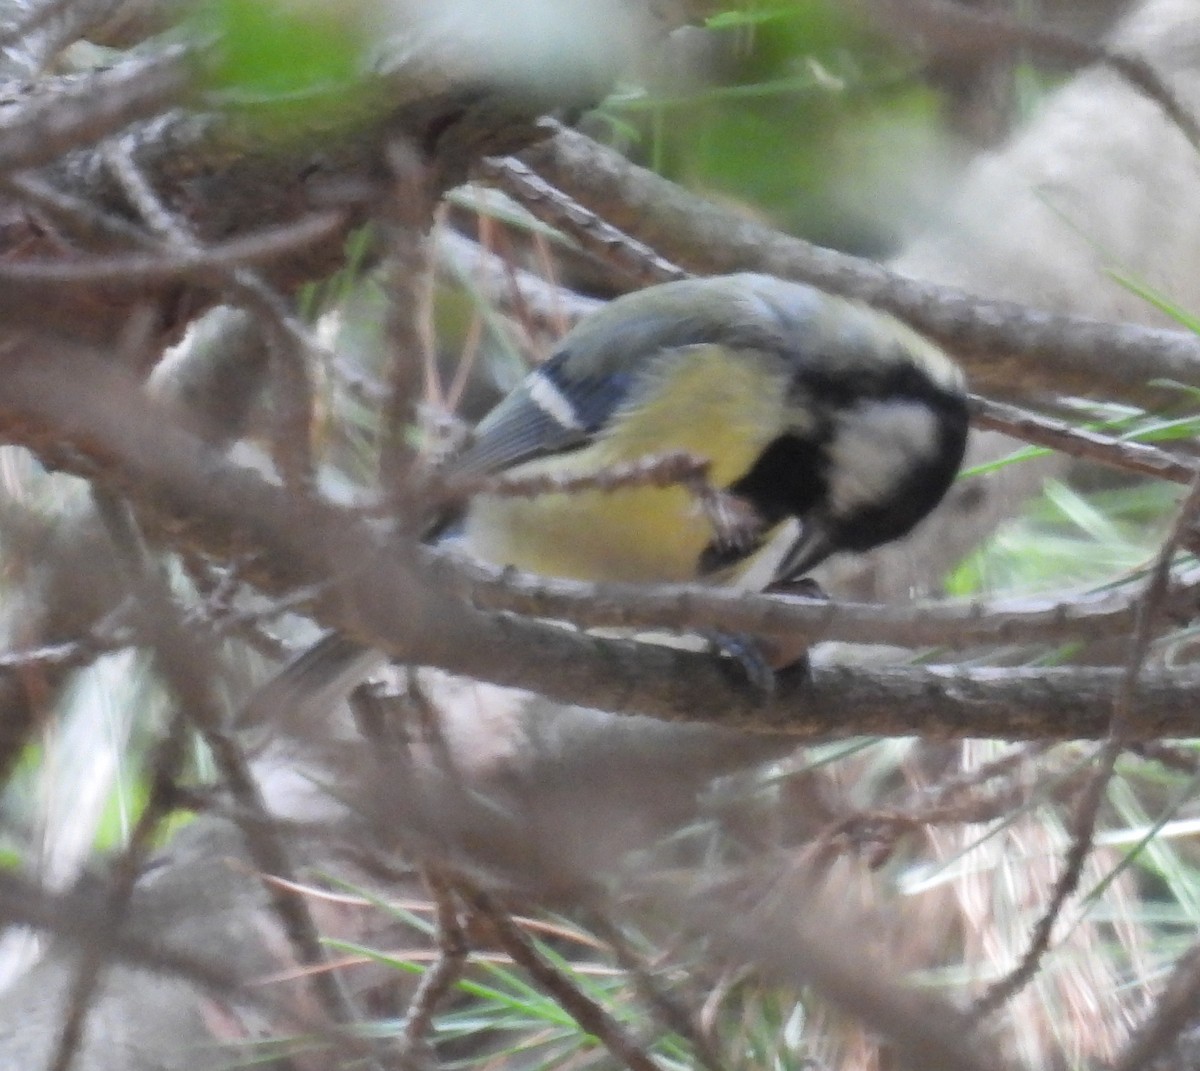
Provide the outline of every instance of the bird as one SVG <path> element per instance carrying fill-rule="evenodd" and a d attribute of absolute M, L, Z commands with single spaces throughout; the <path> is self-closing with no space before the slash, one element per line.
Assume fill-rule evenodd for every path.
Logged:
<path fill-rule="evenodd" d="M 748 272 L 667 282 L 620 296 L 576 324 L 555 349 L 480 421 L 464 449 L 437 473 L 447 486 L 477 484 L 451 526 L 438 526 L 467 556 L 549 577 L 593 582 L 704 583 L 755 591 L 797 580 L 837 553 L 861 553 L 905 536 L 941 501 L 960 468 L 970 420 L 961 370 L 938 346 L 889 314 L 802 283 Z M 676 483 L 599 486 L 604 473 L 672 452 L 697 458 L 735 523 L 725 524 L 698 503 L 694 490 Z M 333 633 L 281 671 L 297 692 L 300 680 L 329 683 L 372 665 L 357 645 Z M 494 477 L 545 484 L 544 494 L 512 494 L 487 482 Z"/>
<path fill-rule="evenodd" d="M 459 544 L 472 557 L 538 574 L 586 581 L 701 582 L 757 589 L 800 578 L 837 552 L 863 552 L 904 536 L 941 501 L 962 463 L 969 420 L 963 373 L 940 348 L 892 316 L 814 287 L 761 274 L 741 273 L 668 282 L 619 297 L 578 324 L 554 351 L 482 420 L 468 446 L 443 472 L 449 481 L 503 474 L 516 480 L 577 478 L 673 452 L 700 458 L 737 521 L 725 532 L 687 486 L 622 486 L 519 495 L 484 489 L 470 497 L 462 514 Z"/>

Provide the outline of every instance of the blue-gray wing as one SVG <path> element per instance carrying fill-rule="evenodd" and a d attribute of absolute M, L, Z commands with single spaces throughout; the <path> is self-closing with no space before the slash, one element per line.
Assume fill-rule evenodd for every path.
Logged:
<path fill-rule="evenodd" d="M 816 293 L 808 288 L 750 274 L 731 278 L 686 280 L 623 296 L 581 322 L 563 340 L 556 354 L 534 371 L 479 424 L 473 444 L 445 470 L 449 476 L 478 476 L 499 472 L 522 461 L 583 446 L 608 423 L 614 412 L 636 395 L 638 378 L 651 358 L 666 351 L 711 344 L 725 344 L 735 348 L 781 349 L 788 326 L 780 310 L 784 303 L 765 299 L 781 289 L 790 301 L 789 313 L 801 320 L 811 317 Z"/>
<path fill-rule="evenodd" d="M 569 351 L 562 350 L 534 371 L 481 421 L 468 448 L 444 469 L 447 476 L 480 476 L 497 473 L 526 460 L 579 447 L 590 441 L 613 413 L 627 398 L 632 377 L 628 375 L 575 376 L 568 379 L 563 372 L 563 366 L 570 356 Z"/>

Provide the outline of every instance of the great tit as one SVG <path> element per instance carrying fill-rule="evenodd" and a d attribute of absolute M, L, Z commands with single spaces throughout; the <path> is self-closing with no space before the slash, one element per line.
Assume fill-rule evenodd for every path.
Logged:
<path fill-rule="evenodd" d="M 940 349 L 894 318 L 808 286 L 756 273 L 670 282 L 618 298 L 577 325 L 554 352 L 483 419 L 466 451 L 446 468 L 447 479 L 490 475 L 573 477 L 605 471 L 667 452 L 684 452 L 709 463 L 707 479 L 730 498 L 741 521 L 731 539 L 683 486 L 635 486 L 522 496 L 479 492 L 467 503 L 462 522 L 462 544 L 475 557 L 535 573 L 591 581 L 680 582 L 698 580 L 756 588 L 800 577 L 836 551 L 864 551 L 905 535 L 941 500 L 961 464 L 969 422 L 961 372 Z"/>
<path fill-rule="evenodd" d="M 707 480 L 734 504 L 742 522 L 732 539 L 684 486 L 622 486 L 520 496 L 485 490 L 471 496 L 461 517 L 459 542 L 474 557 L 544 575 L 592 581 L 674 582 L 701 581 L 756 589 L 800 577 L 837 551 L 862 552 L 905 535 L 942 499 L 961 463 L 968 431 L 968 410 L 962 373 L 940 349 L 892 317 L 808 286 L 756 273 L 664 283 L 617 299 L 576 325 L 551 357 L 532 372 L 481 421 L 471 442 L 440 474 L 449 483 L 494 475 L 582 477 L 671 452 L 684 452 L 708 463 Z M 339 688 L 353 686 L 373 665 L 361 648 L 334 633 L 284 669 L 270 690 L 282 702 L 327 703 Z"/>

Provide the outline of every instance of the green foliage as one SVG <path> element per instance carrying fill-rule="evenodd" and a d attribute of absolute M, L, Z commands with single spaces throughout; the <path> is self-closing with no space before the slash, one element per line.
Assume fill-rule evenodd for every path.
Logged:
<path fill-rule="evenodd" d="M 220 84 L 262 96 L 282 96 L 319 89 L 354 78 L 358 67 L 362 44 L 353 19 L 342 6 L 278 2 L 274 0 L 209 0 L 207 15 L 222 33 L 221 58 L 216 74 Z"/>
<path fill-rule="evenodd" d="M 1138 484 L 1085 494 L 1059 481 L 1049 481 L 1041 499 L 1032 504 L 1023 516 L 1002 526 L 984 546 L 974 553 L 946 580 L 947 593 L 958 596 L 1000 592 L 1015 593 L 1058 591 L 1106 582 L 1145 566 L 1154 552 L 1180 490 L 1165 484 Z"/>
<path fill-rule="evenodd" d="M 503 1058 L 520 1057 L 523 1066 L 551 1068 L 578 1061 L 593 1062 L 606 1056 L 598 1040 L 581 1028 L 554 995 L 531 983 L 521 969 L 500 953 L 477 953 L 454 987 L 456 995 L 436 1015 L 432 1039 L 439 1045 L 439 1066 L 449 1068 L 486 1067 Z M 555 919 L 535 925 L 528 934 L 539 958 L 563 974 L 582 995 L 608 1011 L 632 1035 L 644 1033 L 647 1009 L 635 994 L 627 972 L 607 962 L 604 942 L 569 920 Z M 328 940 L 328 947 L 403 974 L 422 975 L 429 965 L 352 942 Z M 662 1068 L 683 1071 L 697 1065 L 688 1043 L 674 1033 L 656 1027 L 654 1044 L 647 1047 Z M 431 940 L 435 934 L 426 914 L 378 898 L 367 891 L 334 881 L 338 885 L 363 897 L 402 925 Z M 398 1019 L 375 1022 L 374 1036 L 388 1036 L 401 1032 L 403 1025 Z"/>
<path fill-rule="evenodd" d="M 894 206 L 903 199 L 916 155 L 935 151 L 940 137 L 940 97 L 919 79 L 919 63 L 867 27 L 850 7 L 822 0 L 754 3 L 713 16 L 707 26 L 720 36 L 720 70 L 687 89 L 630 90 L 611 97 L 604 111 L 620 128 L 640 139 L 649 164 L 671 179 L 713 195 L 734 198 L 788 230 L 844 248 L 878 251 L 896 223 L 873 211 L 880 198 Z"/>
<path fill-rule="evenodd" d="M 355 4 L 326 4 L 296 0 L 205 0 L 194 17 L 199 30 L 218 39 L 217 59 L 208 70 L 208 88 L 227 104 L 243 108 L 257 136 L 283 144 L 339 119 L 351 126 L 366 97 L 360 81 L 369 40 L 365 8 Z"/>

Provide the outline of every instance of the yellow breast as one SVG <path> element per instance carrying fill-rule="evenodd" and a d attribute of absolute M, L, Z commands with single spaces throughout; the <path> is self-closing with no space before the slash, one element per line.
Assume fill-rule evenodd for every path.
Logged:
<path fill-rule="evenodd" d="M 489 561 L 547 575 L 595 581 L 682 582 L 695 578 L 698 559 L 715 535 L 711 524 L 687 489 L 638 487 L 614 490 L 542 495 L 532 499 L 479 495 L 472 500 L 465 517 L 465 538 L 469 552 Z M 510 471 L 515 476 L 594 473 L 670 451 L 686 451 L 711 461 L 710 482 L 724 488 L 745 473 L 783 426 L 786 381 L 778 362 L 722 352 L 715 347 L 694 347 L 654 362 L 652 377 L 638 388 L 637 402 L 587 447 L 520 465 Z"/>

